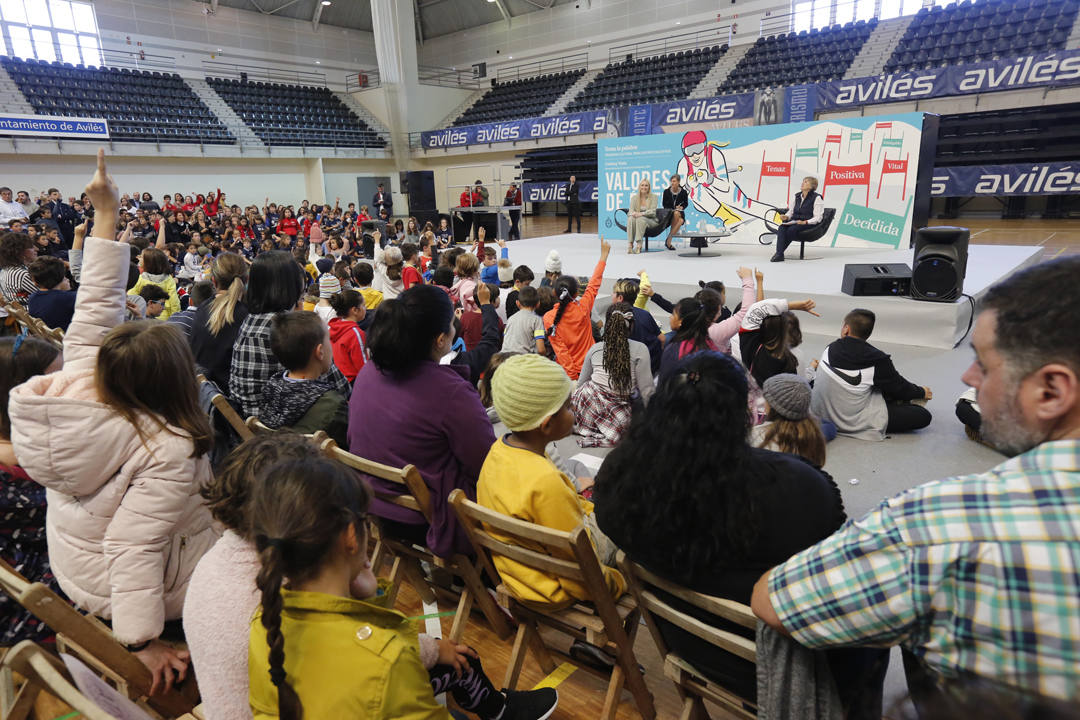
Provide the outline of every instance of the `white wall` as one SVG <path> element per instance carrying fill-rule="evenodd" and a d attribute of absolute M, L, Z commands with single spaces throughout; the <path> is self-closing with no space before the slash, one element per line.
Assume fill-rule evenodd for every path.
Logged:
<path fill-rule="evenodd" d="M 281 71 L 325 74 L 327 83 L 336 89 L 345 82 L 345 74 L 376 67 L 373 33 L 322 25 L 313 31 L 311 22 L 261 14 L 256 11 L 238 10 L 220 6 L 212 16 L 203 13 L 210 5 L 192 0 L 94 0 L 104 50 L 145 52 L 149 55 L 163 55 L 176 57 L 178 74 L 202 78 L 208 73 L 202 62 L 209 60 L 259 66 L 269 66 Z M 315 78 L 301 78 L 298 82 L 316 84 Z"/>
<path fill-rule="evenodd" d="M 150 192 L 157 202 L 164 193 L 181 192 L 185 194 L 205 193 L 219 187 L 225 192 L 228 204 L 261 204 L 268 195 L 272 201 L 295 203 L 307 196 L 308 177 L 314 170 L 312 160 L 207 159 L 110 157 L 107 162 L 110 174 L 115 178 L 121 193 Z M 93 157 L 67 155 L 61 156 L 0 155 L 2 183 L 30 191 L 32 196 L 39 191 L 57 186 L 65 197 L 80 195 L 93 172 Z"/>
<path fill-rule="evenodd" d="M 420 50 L 420 63 L 446 66 L 465 67 L 477 62 L 487 61 L 489 76 L 493 76 L 499 67 L 575 53 L 588 52 L 591 68 L 606 65 L 609 47 L 636 41 L 647 41 L 675 34 L 699 30 L 718 33 L 710 44 L 721 44 L 728 40 L 727 27 L 733 23 L 738 25 L 732 44 L 748 43 L 757 40 L 760 20 L 768 13 L 774 15 L 790 13 L 790 3 L 780 0 L 741 0 L 736 4 L 713 0 L 594 0 L 590 3 L 583 0 L 515 16 L 509 25 L 503 21 L 428 40 Z"/>
<path fill-rule="evenodd" d="M 445 119 L 448 114 L 471 94 L 474 90 L 436 86 L 411 84 L 406 87 L 408 107 L 408 131 L 413 132 L 429 130 Z"/>

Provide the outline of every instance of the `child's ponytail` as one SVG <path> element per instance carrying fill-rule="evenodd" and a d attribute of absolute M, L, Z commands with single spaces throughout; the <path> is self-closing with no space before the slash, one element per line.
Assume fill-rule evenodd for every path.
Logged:
<path fill-rule="evenodd" d="M 212 273 L 216 288 L 225 292 L 215 297 L 211 305 L 209 321 L 209 330 L 215 338 L 225 326 L 234 322 L 236 306 L 244 297 L 247 274 L 247 264 L 239 254 L 229 252 L 221 254 L 214 262 Z"/>
<path fill-rule="evenodd" d="M 259 555 L 261 568 L 257 576 L 257 585 L 261 593 L 262 616 L 261 623 L 266 630 L 269 649 L 269 676 L 278 692 L 278 713 L 280 720 L 301 720 L 303 713 L 302 702 L 287 680 L 284 665 L 284 637 L 281 631 L 281 619 L 283 600 L 280 592 L 284 576 L 282 558 L 285 540 L 281 538 L 268 538 L 262 536 L 257 538 L 257 544 L 264 546 Z"/>
<path fill-rule="evenodd" d="M 566 310 L 577 296 L 578 284 L 576 279 L 572 276 L 562 276 L 555 284 L 554 289 L 558 302 L 558 307 L 554 318 L 552 324 L 547 333 L 548 336 L 553 336 Z"/>
<path fill-rule="evenodd" d="M 629 337 L 632 331 L 633 315 L 631 304 L 625 302 L 611 304 L 607 312 L 603 336 L 604 343 L 603 358 L 603 366 L 609 376 L 612 391 L 622 396 L 630 396 L 634 386 L 629 344 Z"/>

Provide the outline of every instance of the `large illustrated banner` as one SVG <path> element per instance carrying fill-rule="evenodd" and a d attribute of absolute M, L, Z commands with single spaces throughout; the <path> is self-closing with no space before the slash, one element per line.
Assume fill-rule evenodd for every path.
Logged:
<path fill-rule="evenodd" d="M 835 219 L 821 243 L 833 246 L 895 248 L 906 247 L 910 237 L 924 114 L 908 114 L 710 130 L 599 140 L 598 151 L 600 232 L 614 231 L 617 211 L 629 207 L 631 197 L 646 180 L 659 200 L 674 174 L 679 174 L 690 201 L 685 213 L 687 232 L 731 233 L 725 242 L 758 243 L 760 234 L 774 230 L 780 221 L 780 209 L 789 206 L 804 177 L 816 177 L 825 206 L 836 210 Z"/>

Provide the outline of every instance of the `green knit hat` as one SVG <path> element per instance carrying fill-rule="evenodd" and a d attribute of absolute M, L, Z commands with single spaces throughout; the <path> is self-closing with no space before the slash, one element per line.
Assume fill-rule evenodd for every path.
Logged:
<path fill-rule="evenodd" d="M 572 382 L 560 365 L 536 354 L 525 354 L 511 357 L 499 365 L 492 380 L 492 394 L 493 404 L 502 422 L 512 431 L 526 431 L 536 429 L 542 422 L 560 409 L 572 391 Z"/>

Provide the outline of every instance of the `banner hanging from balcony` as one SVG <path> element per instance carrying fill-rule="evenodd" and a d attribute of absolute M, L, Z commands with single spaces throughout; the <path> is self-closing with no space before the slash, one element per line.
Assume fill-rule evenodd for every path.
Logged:
<path fill-rule="evenodd" d="M 753 125 L 755 113 L 755 93 L 746 93 L 738 95 L 667 102 L 569 114 L 449 128 L 421 133 L 421 144 L 426 150 L 587 134 L 598 134 L 609 137 L 634 136 L 677 131 L 688 128 L 705 130 Z"/>
<path fill-rule="evenodd" d="M 1080 49 L 1050 53 L 1044 53 L 1023 57 L 940 67 L 897 74 L 824 82 L 817 84 L 818 110 L 824 110 L 939 97 L 1022 89 L 1032 87 L 1080 84 Z"/>
<path fill-rule="evenodd" d="M 1072 162 L 1042 163 L 1002 165 L 985 165 L 935 168 L 931 185 L 931 195 L 935 197 L 950 197 L 1040 195 L 1063 195 L 1080 193 L 1080 163 Z"/>
<path fill-rule="evenodd" d="M 835 246 L 891 248 L 907 247 L 915 220 L 915 192 L 927 192 L 930 188 L 917 188 L 924 113 L 911 113 L 899 115 L 851 118 L 805 123 L 777 124 L 703 131 L 699 130 L 600 140 L 598 147 L 600 233 L 610 233 L 625 220 L 622 213 L 643 181 L 650 181 L 652 195 L 659 197 L 677 172 L 689 196 L 684 233 L 730 234 L 723 242 L 758 244 L 760 235 L 775 230 L 782 221 L 781 209 L 789 207 L 804 177 L 815 177 L 826 208 L 836 209 L 835 219 L 821 242 Z"/>
<path fill-rule="evenodd" d="M 421 145 L 427 149 L 433 149 L 506 142 L 584 134 L 603 133 L 607 127 L 607 111 L 590 111 L 549 117 L 526 119 L 449 128 L 421 133 Z"/>
<path fill-rule="evenodd" d="M 35 115 L 9 114 L 0 114 L 0 135 L 12 135 L 45 138 L 60 137 L 78 139 L 109 139 L 108 123 L 105 119 Z"/>

